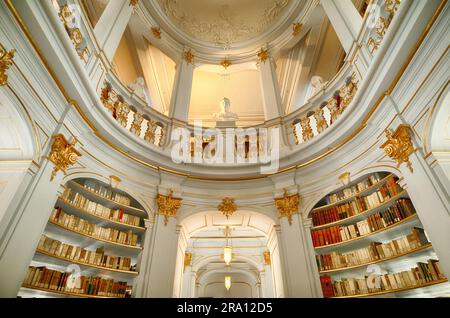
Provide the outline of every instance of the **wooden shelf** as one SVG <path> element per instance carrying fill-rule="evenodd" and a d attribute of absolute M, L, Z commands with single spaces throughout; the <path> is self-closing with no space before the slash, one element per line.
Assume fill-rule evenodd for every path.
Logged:
<path fill-rule="evenodd" d="M 359 191 L 353 195 L 349 197 L 342 199 L 332 203 L 315 208 L 310 211 L 313 212 L 321 210 L 350 201 L 353 199 L 369 192 L 375 188 L 378 187 L 386 182 L 389 178 L 393 176 L 393 174 L 390 174 L 385 177 L 379 181 L 365 189 L 361 191 Z M 355 182 L 355 184 L 348 186 L 345 187 L 340 190 L 335 191 L 334 193 L 341 191 L 344 189 L 348 188 L 356 184 Z"/>
<path fill-rule="evenodd" d="M 137 271 L 133 271 L 116 269 L 106 267 L 88 263 L 85 263 L 80 261 L 67 258 L 55 255 L 39 249 L 38 250 L 37 248 L 36 253 L 55 259 L 63 261 L 63 262 L 72 263 L 88 267 L 105 271 L 114 272 L 118 273 L 131 275 L 136 276 L 139 274 Z"/>
<path fill-rule="evenodd" d="M 125 205 L 117 202 L 113 200 L 100 195 L 91 190 L 88 189 L 78 183 L 74 181 L 70 181 L 69 184 L 74 186 L 79 189 L 81 194 L 85 195 L 88 199 L 104 205 L 110 208 L 116 208 L 120 209 L 121 208 L 133 215 L 141 217 L 146 217 L 147 215 L 146 211 L 142 209 L 131 206 Z"/>
<path fill-rule="evenodd" d="M 371 293 L 362 294 L 358 295 L 343 296 L 339 296 L 329 297 L 332 298 L 352 298 L 367 297 L 395 293 L 413 290 L 421 288 L 427 287 L 444 283 L 448 282 L 447 278 L 442 280 L 434 281 L 419 285 L 402 288 L 400 288 L 392 290 L 388 290 Z"/>
<path fill-rule="evenodd" d="M 329 223 L 315 226 L 310 228 L 312 229 L 310 230 L 316 230 L 325 228 L 333 226 L 348 223 L 352 223 L 349 221 L 358 221 L 364 217 L 365 217 L 372 213 L 375 213 L 385 208 L 390 204 L 396 203 L 394 202 L 400 198 L 404 198 L 408 197 L 407 194 L 406 190 L 404 190 L 398 194 L 397 195 L 390 198 L 389 200 L 385 201 L 379 205 L 370 209 L 363 211 L 355 215 L 348 217 L 344 219 Z"/>
<path fill-rule="evenodd" d="M 128 249 L 138 250 L 142 250 L 142 247 L 125 244 L 120 243 L 107 240 L 90 235 L 83 232 L 79 231 L 69 228 L 51 220 L 49 220 L 48 223 L 58 227 L 65 230 L 66 231 L 71 232 L 76 234 L 96 241 L 108 243 L 108 244 L 116 246 L 124 247 Z"/>
<path fill-rule="evenodd" d="M 65 211 L 74 214 L 90 221 L 96 221 L 100 220 L 106 222 L 113 227 L 117 229 L 124 230 L 131 230 L 138 233 L 142 232 L 146 230 L 146 228 L 139 226 L 137 226 L 118 221 L 102 217 L 94 214 L 86 210 L 76 206 L 62 198 L 63 197 L 59 197 L 58 200 L 59 206 Z"/>
<path fill-rule="evenodd" d="M 34 286 L 26 285 L 25 284 L 21 287 L 24 288 L 39 291 L 56 294 L 70 296 L 74 297 L 91 298 L 125 298 L 123 297 L 103 296 L 84 294 L 72 292 L 54 290 L 52 289 L 38 287 Z"/>
<path fill-rule="evenodd" d="M 321 246 L 315 247 L 315 250 L 328 249 L 326 248 L 341 246 L 360 240 L 377 234 L 383 232 L 390 230 L 393 228 L 397 227 L 413 219 L 417 218 L 417 214 L 416 213 L 398 222 L 381 229 L 352 239 L 340 242 Z"/>
<path fill-rule="evenodd" d="M 359 268 L 374 264 L 385 262 L 399 258 L 409 255 L 428 249 L 432 247 L 432 246 L 431 242 L 427 244 L 419 247 L 410 251 L 389 257 L 365 263 L 351 266 L 338 268 L 327 270 L 322 270 L 318 272 L 321 274 L 326 274 L 340 272 Z"/>

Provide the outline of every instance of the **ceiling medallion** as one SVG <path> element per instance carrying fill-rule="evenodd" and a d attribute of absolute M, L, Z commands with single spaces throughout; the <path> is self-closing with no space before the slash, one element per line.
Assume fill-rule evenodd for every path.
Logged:
<path fill-rule="evenodd" d="M 227 69 L 232 64 L 231 61 L 230 61 L 226 58 L 223 60 L 222 61 L 220 65 L 225 69 Z"/>
<path fill-rule="evenodd" d="M 179 208 L 181 207 L 181 203 L 182 199 L 180 198 L 174 198 L 172 194 L 173 194 L 173 190 L 170 190 L 169 194 L 167 196 L 160 194 L 159 193 L 157 197 L 158 213 L 159 214 L 164 216 L 164 224 L 167 225 L 169 216 L 170 217 L 175 217 Z"/>
<path fill-rule="evenodd" d="M 152 31 L 154 37 L 158 39 L 161 39 L 161 31 L 160 27 L 154 26 L 155 27 L 151 27 L 151 31 Z"/>
<path fill-rule="evenodd" d="M 294 36 L 298 36 L 296 35 L 300 34 L 301 30 L 302 30 L 303 24 L 299 23 L 294 23 L 292 27 L 293 29 L 292 35 Z"/>
<path fill-rule="evenodd" d="M 78 150 L 75 149 L 75 144 L 79 141 L 75 138 L 69 143 L 65 137 L 61 134 L 53 135 L 53 142 L 50 154 L 47 159 L 52 162 L 55 166 L 52 171 L 50 181 L 52 181 L 56 175 L 57 171 L 62 171 L 65 175 L 68 168 L 76 163 L 81 154 Z"/>
<path fill-rule="evenodd" d="M 13 61 L 14 55 L 16 51 L 13 49 L 8 52 L 0 48 L 0 86 L 5 86 L 7 83 L 8 77 L 6 73 L 6 72 L 13 63 Z"/>
<path fill-rule="evenodd" d="M 300 197 L 298 193 L 296 193 L 292 195 L 288 195 L 288 193 L 286 189 L 285 188 L 283 197 L 279 198 L 275 198 L 275 204 L 277 209 L 279 213 L 280 218 L 283 217 L 287 217 L 288 219 L 289 224 L 292 225 L 292 215 L 298 213 L 298 208 L 300 201 Z"/>
<path fill-rule="evenodd" d="M 183 59 L 188 63 L 193 65 L 194 55 L 191 50 L 190 48 L 188 51 L 184 51 L 182 55 Z"/>
<path fill-rule="evenodd" d="M 264 62 L 270 57 L 267 49 L 261 48 L 259 52 L 257 53 L 258 61 L 259 63 Z"/>
<path fill-rule="evenodd" d="M 223 197 L 222 203 L 217 206 L 217 208 L 221 213 L 227 217 L 227 219 L 237 210 L 237 206 L 234 199 L 229 197 L 225 197 L 224 199 Z"/>
<path fill-rule="evenodd" d="M 385 130 L 387 141 L 379 148 L 382 148 L 387 156 L 396 161 L 398 168 L 404 162 L 412 173 L 413 169 L 409 157 L 415 150 L 413 146 L 410 131 L 411 133 L 411 129 L 409 125 L 401 124 L 393 133 L 388 129 Z"/>

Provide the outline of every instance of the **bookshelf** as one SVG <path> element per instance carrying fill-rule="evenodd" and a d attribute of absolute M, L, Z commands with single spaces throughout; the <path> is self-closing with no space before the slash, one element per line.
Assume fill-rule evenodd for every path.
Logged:
<path fill-rule="evenodd" d="M 376 172 L 359 178 L 339 188 L 322 198 L 311 211 L 309 215 L 313 223 L 311 235 L 324 297 L 335 298 L 370 297 L 413 297 L 419 295 L 423 297 L 450 296 L 450 285 L 443 274 L 437 257 L 406 190 L 399 185 L 399 177 L 387 172 Z"/>
<path fill-rule="evenodd" d="M 131 297 L 139 267 L 140 255 L 143 249 L 142 244 L 146 230 L 143 219 L 147 217 L 145 209 L 133 198 L 125 192 L 98 180 L 87 178 L 80 178 L 68 182 L 58 197 L 37 247 L 28 271 L 18 295 L 20 297 L 50 297 L 117 298 Z"/>

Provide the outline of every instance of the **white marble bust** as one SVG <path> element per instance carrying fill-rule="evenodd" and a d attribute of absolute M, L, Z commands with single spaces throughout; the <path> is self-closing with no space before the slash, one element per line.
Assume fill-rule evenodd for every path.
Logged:
<path fill-rule="evenodd" d="M 217 121 L 234 121 L 238 119 L 238 115 L 236 113 L 230 112 L 231 103 L 229 99 L 225 97 L 221 100 L 220 105 L 220 107 L 221 111 L 217 113 L 213 114 L 213 118 Z"/>

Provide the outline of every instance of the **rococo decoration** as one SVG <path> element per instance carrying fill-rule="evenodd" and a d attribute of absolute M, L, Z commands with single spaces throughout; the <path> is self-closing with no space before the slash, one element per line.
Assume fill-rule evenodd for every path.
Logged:
<path fill-rule="evenodd" d="M 182 56 L 185 61 L 189 64 L 193 64 L 194 56 L 194 55 L 191 50 L 191 49 L 188 50 L 183 52 Z"/>
<path fill-rule="evenodd" d="M 133 7 L 134 7 L 138 4 L 139 0 L 130 0 L 130 1 L 129 5 Z"/>
<path fill-rule="evenodd" d="M 8 52 L 0 47 L 0 86 L 5 86 L 7 83 L 8 77 L 6 73 L 6 72 L 12 64 L 12 60 L 16 51 L 13 49 Z"/>
<path fill-rule="evenodd" d="M 154 37 L 158 39 L 161 39 L 161 31 L 160 27 L 157 27 L 155 26 L 151 28 L 151 30 L 153 34 Z"/>
<path fill-rule="evenodd" d="M 185 252 L 184 265 L 184 269 L 189 266 L 191 265 L 192 257 L 192 253 L 190 252 Z"/>
<path fill-rule="evenodd" d="M 292 27 L 293 30 L 292 35 L 294 36 L 298 36 L 296 35 L 300 34 L 301 30 L 302 30 L 303 24 L 299 23 L 294 23 Z"/>
<path fill-rule="evenodd" d="M 229 197 L 225 197 L 224 199 L 223 197 L 222 203 L 217 206 L 217 208 L 221 213 L 227 217 L 227 219 L 237 210 L 237 206 L 234 199 Z"/>
<path fill-rule="evenodd" d="M 408 125 L 402 124 L 393 132 L 388 129 L 385 130 L 387 140 L 380 148 L 384 149 L 385 154 L 397 162 L 397 167 L 399 167 L 402 163 L 406 163 L 407 166 L 412 173 L 413 169 L 409 157 L 415 150 L 413 146 L 410 131 L 411 128 Z"/>
<path fill-rule="evenodd" d="M 69 143 L 63 134 L 58 134 L 53 137 L 53 142 L 50 154 L 48 158 L 55 166 L 52 171 L 50 181 L 52 181 L 56 175 L 57 171 L 62 171 L 65 175 L 68 168 L 76 163 L 78 159 L 81 155 L 79 151 L 75 149 L 75 144 L 79 141 L 75 138 Z"/>
<path fill-rule="evenodd" d="M 223 61 L 222 59 L 221 66 L 225 69 L 227 69 L 232 64 L 231 61 L 229 61 L 226 57 Z"/>
<path fill-rule="evenodd" d="M 178 210 L 181 206 L 182 199 L 180 198 L 174 198 L 173 196 L 173 192 L 171 189 L 169 193 L 167 196 L 160 194 L 159 193 L 157 197 L 158 213 L 159 214 L 164 216 L 164 224 L 167 225 L 169 216 L 170 217 L 175 217 L 177 213 Z"/>
<path fill-rule="evenodd" d="M 279 213 L 280 218 L 283 217 L 287 217 L 290 225 L 292 225 L 292 215 L 298 213 L 298 208 L 300 201 L 300 197 L 298 193 L 292 195 L 288 195 L 288 193 L 286 189 L 284 191 L 284 196 L 280 198 L 276 198 L 275 200 L 275 204 L 277 209 Z"/>

